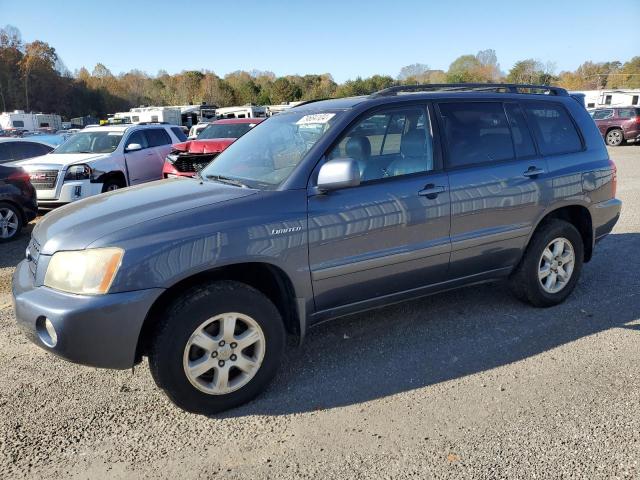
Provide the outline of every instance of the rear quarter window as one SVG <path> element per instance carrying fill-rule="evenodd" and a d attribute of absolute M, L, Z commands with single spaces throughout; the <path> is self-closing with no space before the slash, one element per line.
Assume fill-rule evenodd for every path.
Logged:
<path fill-rule="evenodd" d="M 618 112 L 618 117 L 622 119 L 630 119 L 636 117 L 637 115 L 636 109 L 632 108 L 628 108 L 630 109 L 619 109 Z"/>
<path fill-rule="evenodd" d="M 530 125 L 538 143 L 540 150 L 543 155 L 554 155 L 570 153 L 581 151 L 583 147 L 579 134 L 567 110 L 560 104 L 548 102 L 525 102 L 523 105 Z"/>

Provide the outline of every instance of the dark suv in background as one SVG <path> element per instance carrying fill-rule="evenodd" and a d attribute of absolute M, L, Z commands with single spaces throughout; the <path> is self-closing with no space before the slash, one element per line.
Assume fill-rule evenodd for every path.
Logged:
<path fill-rule="evenodd" d="M 195 178 L 175 178 L 108 193 L 73 203 L 47 215 L 34 229 L 26 257 L 17 267 L 12 284 L 17 320 L 32 342 L 70 361 L 105 368 L 129 369 L 147 355 L 154 380 L 178 406 L 190 411 L 209 414 L 242 404 L 262 391 L 278 370 L 288 333 L 302 339 L 307 329 L 326 320 L 412 298 L 481 282 L 506 279 L 516 297 L 536 307 L 550 307 L 567 299 L 578 281 L 584 263 L 591 259 L 596 242 L 608 234 L 619 218 L 621 203 L 616 197 L 616 170 L 597 128 L 585 109 L 562 88 L 524 85 L 470 84 L 391 87 L 372 95 L 306 103 L 267 119 L 234 142 Z"/>
<path fill-rule="evenodd" d="M 617 146 L 621 145 L 626 141 L 637 142 L 640 138 L 640 108 L 636 107 L 613 107 L 609 108 L 600 108 L 590 111 L 590 113 L 608 146 Z"/>

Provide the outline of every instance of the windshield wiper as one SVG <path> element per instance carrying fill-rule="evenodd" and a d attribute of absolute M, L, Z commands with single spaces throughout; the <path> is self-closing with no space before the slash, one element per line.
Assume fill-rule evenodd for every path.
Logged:
<path fill-rule="evenodd" d="M 245 184 L 235 179 L 228 177 L 220 175 L 208 175 L 204 178 L 235 186 L 244 188 L 248 188 L 249 187 Z"/>

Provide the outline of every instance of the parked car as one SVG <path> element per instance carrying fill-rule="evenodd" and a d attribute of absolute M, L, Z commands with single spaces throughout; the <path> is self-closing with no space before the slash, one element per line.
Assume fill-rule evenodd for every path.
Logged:
<path fill-rule="evenodd" d="M 41 209 L 49 209 L 105 192 L 162 178 L 162 170 L 165 158 L 171 149 L 171 145 L 179 140 L 173 130 L 180 128 L 170 125 L 130 125 L 88 127 L 70 137 L 50 154 L 16 163 L 28 171 L 38 194 L 38 202 Z"/>
<path fill-rule="evenodd" d="M 188 134 L 188 138 L 189 140 L 193 140 L 197 138 L 200 133 L 209 125 L 213 122 L 211 121 L 208 121 L 204 122 L 200 122 L 190 128 Z"/>
<path fill-rule="evenodd" d="M 30 181 L 29 175 L 22 169 L 18 167 L 12 167 L 4 165 L 0 165 L 0 242 L 6 242 L 17 238 L 23 226 L 35 218 L 37 214 L 37 207 L 36 192 Z"/>
<path fill-rule="evenodd" d="M 164 178 L 183 176 L 192 177 L 196 175 L 204 168 L 218 155 L 239 137 L 264 120 L 260 118 L 228 119 L 215 121 L 200 132 L 197 139 L 174 145 L 171 153 L 167 156 L 163 169 Z"/>
<path fill-rule="evenodd" d="M 27 159 L 40 156 L 45 155 L 53 150 L 55 146 L 39 138 L 0 138 L 0 164 Z"/>
<path fill-rule="evenodd" d="M 129 369 L 147 355 L 153 379 L 180 408 L 208 415 L 245 403 L 262 391 L 275 374 L 284 353 L 286 333 L 302 339 L 309 328 L 323 321 L 411 298 L 486 281 L 506 279 L 516 297 L 538 308 L 562 303 L 576 287 L 584 263 L 593 257 L 595 244 L 609 233 L 620 216 L 621 202 L 616 197 L 616 170 L 597 128 L 585 109 L 561 88 L 506 85 L 394 86 L 370 96 L 320 101 L 297 106 L 272 117 L 234 142 L 202 171 L 199 179 L 170 179 L 85 200 L 49 214 L 34 228 L 26 259 L 19 264 L 12 282 L 17 321 L 35 344 L 70 361 L 105 368 Z"/>
<path fill-rule="evenodd" d="M 637 142 L 640 138 L 640 108 L 636 107 L 613 107 L 609 108 L 600 108 L 589 111 L 608 146 L 617 146 L 621 145 L 626 141 Z"/>

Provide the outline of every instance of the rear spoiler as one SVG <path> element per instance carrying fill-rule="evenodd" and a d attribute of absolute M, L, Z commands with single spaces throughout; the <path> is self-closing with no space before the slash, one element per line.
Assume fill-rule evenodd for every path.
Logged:
<path fill-rule="evenodd" d="M 586 109 L 585 94 L 580 92 L 569 92 L 569 95 L 575 100 L 582 106 Z"/>

